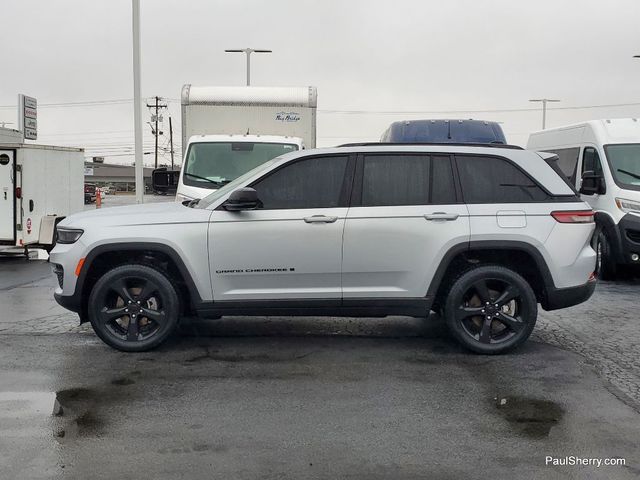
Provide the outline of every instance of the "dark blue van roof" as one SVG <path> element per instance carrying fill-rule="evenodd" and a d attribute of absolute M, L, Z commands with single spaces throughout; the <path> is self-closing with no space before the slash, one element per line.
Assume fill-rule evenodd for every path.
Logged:
<path fill-rule="evenodd" d="M 432 119 L 424 120 L 400 121 L 392 123 L 379 140 L 384 143 L 444 143 L 507 144 L 503 130 L 497 122 L 477 120 Z"/>

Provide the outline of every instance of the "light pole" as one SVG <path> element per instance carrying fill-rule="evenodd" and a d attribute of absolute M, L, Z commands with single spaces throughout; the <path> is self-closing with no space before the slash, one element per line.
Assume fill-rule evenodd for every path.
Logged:
<path fill-rule="evenodd" d="M 142 136 L 142 121 L 141 88 L 140 45 L 140 28 L 139 24 L 140 12 L 140 0 L 132 0 L 132 22 L 133 44 L 133 56 L 134 112 L 135 166 L 135 181 L 136 203 L 142 204 L 144 201 L 144 182 L 143 159 Z"/>
<path fill-rule="evenodd" d="M 542 129 L 544 130 L 546 126 L 546 117 L 547 103 L 550 102 L 559 102 L 562 100 L 554 99 L 543 98 L 541 99 L 531 99 L 528 101 L 533 102 L 541 102 L 543 107 L 542 110 L 543 114 L 542 119 Z"/>
<path fill-rule="evenodd" d="M 230 53 L 246 53 L 246 85 L 249 86 L 250 84 L 250 57 L 252 53 L 272 53 L 272 50 L 260 49 L 244 48 L 246 49 L 226 49 L 225 52 Z"/>

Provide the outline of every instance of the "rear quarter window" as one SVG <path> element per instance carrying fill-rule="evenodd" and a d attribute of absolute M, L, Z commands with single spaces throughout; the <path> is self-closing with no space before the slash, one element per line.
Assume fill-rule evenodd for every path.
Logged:
<path fill-rule="evenodd" d="M 460 178 L 463 196 L 465 203 L 481 204 L 486 203 L 526 203 L 547 201 L 550 197 L 537 183 L 519 168 L 503 158 L 480 155 L 456 155 L 456 161 Z"/>
<path fill-rule="evenodd" d="M 580 151 L 580 147 L 570 147 L 572 148 L 552 149 L 539 150 L 541 151 L 554 154 L 558 157 L 554 159 L 547 159 L 545 160 L 555 171 L 559 170 L 562 176 L 568 179 L 571 183 L 575 184 L 577 172 L 577 167 Z"/>

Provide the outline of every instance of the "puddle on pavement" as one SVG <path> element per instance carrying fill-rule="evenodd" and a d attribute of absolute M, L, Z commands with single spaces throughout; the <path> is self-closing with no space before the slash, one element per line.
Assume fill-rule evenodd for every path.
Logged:
<path fill-rule="evenodd" d="M 135 380 L 126 377 L 123 377 L 112 380 L 111 383 L 112 385 L 123 386 L 125 386 L 135 384 Z"/>
<path fill-rule="evenodd" d="M 196 363 L 204 361 L 215 361 L 231 363 L 247 362 L 260 363 L 273 363 L 294 361 L 302 359 L 310 355 L 315 352 L 300 353 L 296 352 L 275 354 L 245 354 L 233 351 L 223 352 L 216 350 L 205 349 L 207 353 L 186 359 L 184 363 Z"/>
<path fill-rule="evenodd" d="M 113 379 L 108 387 L 97 389 L 80 387 L 61 390 L 54 394 L 53 411 L 54 417 L 58 417 L 54 425 L 54 436 L 60 441 L 67 441 L 70 437 L 85 436 L 100 436 L 104 431 L 107 423 L 104 416 L 100 414 L 100 410 L 115 402 L 126 402 L 130 400 L 132 395 L 127 387 L 136 383 L 133 379 L 124 376 Z"/>
<path fill-rule="evenodd" d="M 54 478 L 54 474 L 59 466 L 59 453 L 57 447 L 57 442 L 53 441 L 52 426 L 56 419 L 54 415 L 55 393 L 39 391 L 35 392 L 0 392 L 0 443 L 2 454 L 0 461 L 1 478 Z"/>
<path fill-rule="evenodd" d="M 559 405 L 551 401 L 533 398 L 519 397 L 498 396 L 495 400 L 497 410 L 516 432 L 521 435 L 536 439 L 544 438 L 549 435 L 551 428 L 558 424 L 564 414 L 564 409 Z"/>
<path fill-rule="evenodd" d="M 0 392 L 0 422 L 4 436 L 12 436 L 23 437 L 32 435 L 35 433 L 42 433 L 47 431 L 49 427 L 47 423 L 49 418 L 52 414 L 56 395 L 51 392 Z"/>

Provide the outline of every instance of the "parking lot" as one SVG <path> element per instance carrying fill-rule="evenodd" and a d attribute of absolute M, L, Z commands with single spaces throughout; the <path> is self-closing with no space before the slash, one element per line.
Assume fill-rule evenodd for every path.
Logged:
<path fill-rule="evenodd" d="M 520 478 L 637 478 L 640 473 L 640 337 L 637 326 L 637 294 L 640 282 L 632 277 L 615 282 L 601 282 L 590 302 L 558 312 L 542 312 L 531 340 L 513 354 L 491 357 L 469 354 L 450 338 L 438 318 L 390 317 L 379 319 L 249 317 L 228 317 L 215 321 L 185 320 L 174 338 L 157 350 L 137 355 L 114 351 L 97 339 L 88 325 L 79 326 L 76 316 L 58 306 L 52 298 L 55 280 L 45 259 L 0 258 L 0 445 L 2 478 L 139 478 L 142 472 L 149 478 L 205 477 L 268 478 L 477 478 L 506 477 L 521 468 Z M 625 458 L 625 466 L 546 466 L 546 457 Z M 105 198 L 104 208 L 132 201 L 118 196 Z M 169 197 L 148 197 L 169 202 Z"/>

